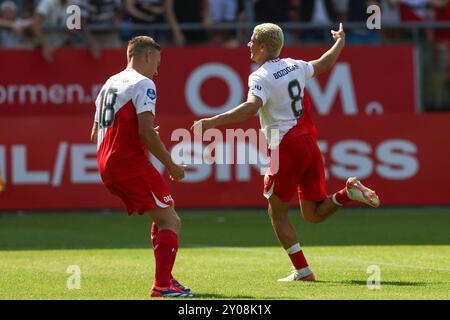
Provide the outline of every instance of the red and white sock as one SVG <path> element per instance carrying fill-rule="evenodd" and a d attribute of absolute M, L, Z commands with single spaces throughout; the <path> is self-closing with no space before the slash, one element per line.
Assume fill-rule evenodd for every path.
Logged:
<path fill-rule="evenodd" d="M 291 261 L 296 270 L 299 270 L 308 267 L 308 264 L 299 243 L 298 243 L 285 250 L 286 251 Z"/>
<path fill-rule="evenodd" d="M 159 287 L 168 287 L 172 278 L 172 274 L 171 274 L 175 261 L 178 248 L 178 235 L 170 229 L 164 229 L 159 231 L 156 239 L 156 243 L 154 247 L 154 253 L 156 262 L 155 281 L 155 285 Z"/>
<path fill-rule="evenodd" d="M 334 194 L 333 193 L 332 200 L 336 205 L 341 206 L 345 205 L 346 204 L 352 200 L 348 197 L 346 188 L 344 188 Z"/>

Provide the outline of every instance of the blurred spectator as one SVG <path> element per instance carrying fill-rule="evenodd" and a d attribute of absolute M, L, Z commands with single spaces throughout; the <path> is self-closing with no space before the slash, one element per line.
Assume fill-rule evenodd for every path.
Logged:
<path fill-rule="evenodd" d="M 300 13 L 300 18 L 302 22 L 307 22 L 326 25 L 330 27 L 335 27 L 335 22 L 337 22 L 337 14 L 333 0 L 302 0 L 299 7 Z M 301 38 L 302 42 L 307 43 L 314 43 L 328 41 L 332 42 L 332 38 L 327 31 L 327 36 L 325 39 L 323 30 L 306 30 L 301 33 Z"/>
<path fill-rule="evenodd" d="M 247 23 L 248 19 L 246 10 L 246 2 L 249 0 L 237 0 L 237 4 L 236 23 Z M 236 45 L 239 46 L 246 46 L 249 41 L 251 34 L 249 36 L 248 32 L 248 28 L 244 28 L 236 31 L 235 37 Z M 233 46 L 233 40 L 230 41 L 230 45 Z"/>
<path fill-rule="evenodd" d="M 432 4 L 434 20 L 438 22 L 450 22 L 450 0 L 435 0 L 430 3 Z M 449 27 L 444 29 L 435 29 L 434 36 L 435 40 L 439 43 L 444 43 L 448 44 L 450 41 L 450 31 Z"/>
<path fill-rule="evenodd" d="M 210 7 L 210 11 L 212 24 L 225 23 L 231 23 L 237 21 L 238 6 L 238 0 L 209 0 Z M 212 34 L 210 43 L 214 45 L 236 46 L 238 45 L 235 34 L 234 30 L 215 30 Z"/>
<path fill-rule="evenodd" d="M 446 28 L 444 29 L 436 29 L 433 34 L 434 40 L 434 47 L 432 60 L 433 64 L 431 69 L 434 70 L 432 79 L 433 87 L 433 102 L 432 102 L 434 109 L 442 110 L 445 108 L 449 109 L 450 105 L 450 28 Z M 434 20 L 438 22 L 450 22 L 450 0 L 432 0 L 431 4 Z"/>
<path fill-rule="evenodd" d="M 209 0 L 210 8 L 211 19 L 213 23 L 228 22 L 236 21 L 236 17 L 238 5 L 238 0 Z"/>
<path fill-rule="evenodd" d="M 400 11 L 396 0 L 381 0 L 381 17 L 382 31 L 381 29 L 383 40 L 399 40 L 401 35 L 400 30 L 394 28 L 390 28 L 385 26 L 387 24 L 396 24 L 400 23 Z"/>
<path fill-rule="evenodd" d="M 348 0 L 347 21 L 352 22 L 360 22 L 365 24 L 370 15 L 367 12 L 367 8 L 372 5 L 376 5 L 381 8 L 381 4 L 380 1 L 372 0 Z M 345 33 L 347 34 L 346 39 L 349 44 L 376 44 L 380 43 L 380 35 L 378 30 L 370 30 L 366 27 L 362 28 L 354 29 L 350 29 Z"/>
<path fill-rule="evenodd" d="M 200 44 L 206 41 L 206 29 L 208 29 L 211 23 L 209 0 L 164 0 L 164 5 L 166 16 L 172 31 L 174 44 L 180 47 L 187 44 L 190 45 Z M 202 23 L 204 28 L 203 30 L 190 30 L 182 31 L 180 27 L 179 23 Z"/>
<path fill-rule="evenodd" d="M 165 32 L 157 30 L 152 32 L 150 24 L 148 32 L 127 30 L 127 27 L 136 24 L 147 24 L 156 23 L 160 24 L 165 22 L 165 14 L 162 0 L 124 0 L 124 11 L 125 13 L 121 25 L 121 35 L 122 39 L 127 41 L 136 36 L 141 35 L 146 35 L 150 36 L 160 43 L 165 42 Z"/>
<path fill-rule="evenodd" d="M 18 16 L 21 18 L 32 18 L 35 10 L 35 6 L 37 5 L 39 1 L 31 0 L 13 0 L 17 7 L 18 12 Z"/>
<path fill-rule="evenodd" d="M 291 21 L 292 16 L 294 7 L 293 4 L 294 0 L 255 0 L 254 8 L 255 14 L 255 18 L 256 22 L 261 23 L 269 22 L 274 23 L 283 23 Z M 285 44 L 292 44 L 292 32 L 288 30 L 284 30 Z"/>
<path fill-rule="evenodd" d="M 333 2 L 335 10 L 336 16 L 337 21 L 338 21 L 342 22 L 347 20 L 348 11 L 349 7 L 349 0 L 334 0 Z"/>
<path fill-rule="evenodd" d="M 425 21 L 430 21 L 432 18 L 432 11 L 430 10 L 430 6 L 431 0 L 396 0 L 399 4 L 400 16 L 402 22 L 415 22 L 419 23 Z M 416 38 L 418 34 L 424 33 L 425 38 L 429 41 L 431 41 L 433 36 L 433 31 L 429 29 L 426 29 L 419 33 L 412 32 L 411 35 Z"/>
<path fill-rule="evenodd" d="M 117 48 L 122 46 L 119 35 L 119 28 L 121 16 L 120 14 L 121 8 L 120 2 L 115 0 L 76 0 L 73 2 L 81 8 L 81 29 L 88 47 L 93 57 L 99 59 L 101 55 L 101 48 Z M 95 26 L 109 27 L 107 30 L 95 31 L 90 30 Z"/>
<path fill-rule="evenodd" d="M 15 3 L 11 1 L 7 0 L 1 3 L 0 8 L 0 28 L 5 28 L 0 30 L 0 47 L 5 48 L 32 48 L 32 44 L 31 39 L 24 34 L 25 29 L 31 26 L 33 20 L 29 19 L 23 19 L 17 16 L 17 7 Z"/>
<path fill-rule="evenodd" d="M 36 39 L 42 50 L 45 59 L 50 62 L 53 60 L 53 52 L 54 48 L 62 47 L 68 43 L 68 32 L 63 31 L 66 27 L 66 23 L 67 15 L 66 10 L 69 4 L 67 0 L 40 0 L 37 6 L 33 19 L 33 29 Z M 43 32 L 44 27 L 53 29 L 50 31 Z"/>
<path fill-rule="evenodd" d="M 422 21 L 427 20 L 428 16 L 428 5 L 431 0 L 396 0 L 399 4 L 401 21 L 418 22 Z"/>
<path fill-rule="evenodd" d="M 255 18 L 256 22 L 262 23 L 267 22 L 278 23 L 287 22 L 290 20 L 290 16 L 292 8 L 292 0 L 255 0 L 254 8 L 255 12 Z"/>

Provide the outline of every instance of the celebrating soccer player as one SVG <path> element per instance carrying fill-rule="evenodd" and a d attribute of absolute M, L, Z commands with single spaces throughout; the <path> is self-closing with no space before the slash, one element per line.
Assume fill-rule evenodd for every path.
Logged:
<path fill-rule="evenodd" d="M 148 150 L 166 166 L 173 181 L 180 181 L 184 176 L 184 167 L 173 162 L 169 153 L 160 139 L 157 131 L 153 126 L 155 116 L 156 88 L 152 79 L 157 73 L 161 58 L 160 47 L 152 38 L 145 36 L 138 36 L 129 41 L 127 51 L 128 64 L 125 70 L 109 78 L 102 88 L 96 100 L 96 113 L 90 140 L 97 144 L 99 172 L 104 183 L 111 193 L 121 198 L 126 206 L 129 215 L 137 211 L 140 215 L 149 214 L 153 220 L 151 236 L 156 265 L 155 278 L 151 293 L 151 297 L 193 297 L 189 288 L 180 284 L 171 274 L 178 248 L 178 235 L 181 227 L 180 220 L 174 209 L 173 200 L 166 184 L 159 173 L 149 160 Z"/>
<path fill-rule="evenodd" d="M 305 114 L 303 102 L 305 82 L 312 77 L 328 71 L 336 62 L 345 44 L 345 34 L 341 23 L 338 31 L 330 30 L 335 42 L 333 46 L 317 60 L 307 62 L 288 58 L 280 59 L 279 55 L 284 43 L 283 30 L 275 24 L 265 23 L 255 26 L 250 43 L 251 58 L 260 68 L 251 74 L 248 81 L 249 89 L 247 101 L 227 112 L 210 118 L 206 118 L 195 122 L 191 129 L 197 132 L 224 125 L 243 122 L 259 112 L 261 127 L 267 139 L 272 155 L 276 150 L 279 156 L 278 169 L 272 168 L 274 162 L 272 157 L 270 169 L 264 180 L 264 195 L 268 200 L 268 211 L 276 234 L 281 244 L 286 251 L 295 269 L 293 273 L 280 281 L 290 281 L 299 280 L 314 281 L 315 277 L 305 258 L 297 237 L 295 229 L 288 216 L 288 210 L 292 198 L 297 190 L 300 201 L 301 212 L 306 220 L 315 223 L 322 222 L 344 205 L 353 200 L 375 207 L 379 207 L 379 199 L 374 191 L 366 187 L 355 177 L 347 178 L 346 187 L 330 196 L 326 194 L 323 160 L 309 122 L 309 116 Z M 279 138 L 272 134 L 274 130 L 278 130 Z"/>

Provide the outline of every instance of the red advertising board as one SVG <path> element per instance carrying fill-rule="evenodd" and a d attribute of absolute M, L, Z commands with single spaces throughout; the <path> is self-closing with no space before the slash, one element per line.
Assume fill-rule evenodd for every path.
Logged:
<path fill-rule="evenodd" d="M 450 162 L 450 138 L 449 115 L 395 115 L 389 116 L 364 116 L 329 118 L 321 118 L 317 121 L 319 129 L 319 143 L 324 156 L 327 175 L 327 191 L 332 192 L 341 189 L 347 176 L 359 176 L 376 189 L 384 205 L 404 204 L 408 205 L 425 204 L 450 204 L 450 189 L 443 187 L 450 179 L 450 173 L 447 167 Z M 77 116 L 29 117 L 22 119 L 17 123 L 17 117 L 1 117 L 0 124 L 2 131 L 2 140 L 0 144 L 0 171 L 4 173 L 7 182 L 6 191 L 0 194 L 0 209 L 95 208 L 121 208 L 121 203 L 108 192 L 101 182 L 97 172 L 96 147 L 88 142 L 92 118 L 86 115 Z M 262 195 L 263 178 L 255 166 L 243 165 L 190 164 L 184 181 L 177 183 L 169 182 L 170 187 L 178 207 L 242 207 L 265 206 L 266 202 Z M 157 123 L 161 128 L 161 136 L 171 150 L 181 141 L 171 141 L 171 136 L 175 129 L 189 127 L 195 117 L 190 116 L 161 116 Z M 244 128 L 259 126 L 256 118 L 246 124 Z M 163 171 L 167 182 L 167 173 Z M 205 147 L 210 142 L 204 142 Z"/>
<path fill-rule="evenodd" d="M 38 115 L 91 114 L 94 100 L 101 86 L 107 78 L 123 69 L 126 64 L 125 50 L 104 50 L 100 60 L 94 60 L 86 50 L 61 49 L 56 51 L 54 62 L 50 64 L 44 61 L 39 51 L 28 51 L 6 50 L 0 51 L 0 115 Z M 392 47 L 349 47 L 345 49 L 339 61 L 331 71 L 307 82 L 307 87 L 311 97 L 313 108 L 312 112 L 322 116 L 336 115 L 377 114 L 391 114 L 415 111 L 415 87 L 413 46 L 394 46 Z M 162 50 L 162 63 L 155 81 L 158 89 L 158 114 L 171 114 L 190 113 L 198 116 L 216 113 L 227 109 L 242 101 L 246 96 L 248 75 L 254 67 L 249 58 L 248 48 L 231 49 L 206 47 L 186 49 L 168 48 Z M 282 56 L 308 60 L 317 59 L 328 47 L 291 47 L 283 50 Z"/>
<path fill-rule="evenodd" d="M 443 187 L 450 178 L 450 174 L 446 167 L 450 161 L 450 114 L 416 115 L 413 48 L 408 46 L 377 48 L 350 47 L 345 49 L 342 58 L 330 73 L 308 82 L 308 90 L 313 106 L 312 115 L 319 129 L 319 144 L 324 156 L 327 178 L 327 188 L 330 193 L 342 188 L 347 176 L 358 176 L 376 189 L 385 205 L 450 204 L 450 191 Z M 6 181 L 6 191 L 0 194 L 0 210 L 39 209 L 122 208 L 120 201 L 108 193 L 98 176 L 96 160 L 96 146 L 88 143 L 94 110 L 93 100 L 101 84 L 110 76 L 125 66 L 124 50 L 104 50 L 102 60 L 94 61 L 85 50 L 58 50 L 54 64 L 47 64 L 37 51 L 0 51 L 0 172 Z M 245 99 L 247 88 L 246 80 L 252 68 L 246 48 L 238 49 L 208 48 L 183 49 L 163 48 L 162 64 L 155 81 L 158 89 L 157 124 L 161 126 L 161 137 L 170 150 L 179 143 L 170 138 L 175 129 L 188 128 L 195 119 L 226 110 Z M 185 180 L 179 183 L 168 182 L 178 207 L 190 208 L 211 207 L 261 207 L 267 205 L 262 193 L 263 178 L 254 165 L 236 165 L 195 164 L 188 168 Z M 326 48 L 286 48 L 282 55 L 310 60 L 318 57 Z M 256 117 L 244 124 L 242 128 L 260 128 Z M 164 168 L 156 164 L 168 181 Z"/>

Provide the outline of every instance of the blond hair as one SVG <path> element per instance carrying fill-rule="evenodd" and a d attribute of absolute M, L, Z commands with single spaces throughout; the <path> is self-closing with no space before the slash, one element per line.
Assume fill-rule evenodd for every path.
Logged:
<path fill-rule="evenodd" d="M 278 25 L 270 23 L 265 23 L 255 26 L 253 31 L 255 42 L 262 43 L 266 44 L 269 55 L 269 58 L 273 59 L 278 57 L 284 44 L 284 37 L 282 29 Z"/>
<path fill-rule="evenodd" d="M 127 57 L 129 62 L 134 56 L 138 56 L 142 54 L 147 50 L 155 50 L 160 51 L 160 46 L 153 38 L 146 36 L 137 36 L 132 39 L 128 42 L 127 53 Z"/>

